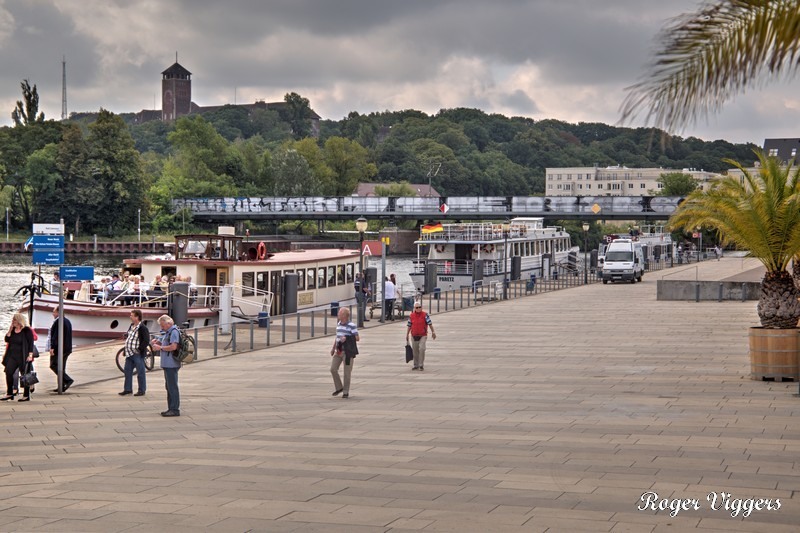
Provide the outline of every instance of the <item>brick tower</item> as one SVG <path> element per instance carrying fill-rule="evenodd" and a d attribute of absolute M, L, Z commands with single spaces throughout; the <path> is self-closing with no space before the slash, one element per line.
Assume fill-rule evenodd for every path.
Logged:
<path fill-rule="evenodd" d="M 176 62 L 162 73 L 162 120 L 174 120 L 181 116 L 189 114 L 191 110 L 191 73 L 177 62 L 177 55 Z"/>

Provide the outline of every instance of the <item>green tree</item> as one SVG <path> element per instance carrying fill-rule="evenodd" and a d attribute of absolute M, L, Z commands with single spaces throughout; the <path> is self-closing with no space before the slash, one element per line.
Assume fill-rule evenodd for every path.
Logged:
<path fill-rule="evenodd" d="M 290 125 L 294 138 L 298 140 L 309 136 L 311 131 L 311 110 L 309 100 L 296 93 L 292 92 L 286 94 L 284 98 L 286 105 L 281 111 L 282 118 Z"/>
<path fill-rule="evenodd" d="M 277 196 L 314 196 L 319 194 L 319 185 L 306 159 L 294 148 L 288 147 L 275 153 L 274 164 L 275 183 L 273 194 Z"/>
<path fill-rule="evenodd" d="M 719 181 L 706 191 L 696 190 L 687 197 L 670 219 L 669 227 L 689 231 L 699 226 L 716 228 L 723 244 L 734 244 L 739 248 L 749 250 L 751 255 L 761 261 L 766 268 L 757 310 L 762 326 L 781 329 L 796 327 L 800 316 L 800 294 L 791 275 L 786 269 L 790 261 L 800 250 L 800 167 L 783 167 L 778 158 L 765 156 L 759 152 L 760 167 L 754 173 L 732 160 L 726 161 L 744 173 L 744 184 L 734 177 L 727 177 Z"/>
<path fill-rule="evenodd" d="M 698 11 L 684 14 L 674 19 L 664 27 L 659 37 L 661 44 L 641 81 L 628 88 L 628 94 L 622 106 L 622 120 L 626 121 L 644 111 L 649 122 L 670 132 L 693 122 L 700 116 L 719 110 L 723 104 L 761 79 L 777 79 L 782 74 L 794 74 L 800 55 L 800 0 L 718 0 L 703 3 Z"/>
<path fill-rule="evenodd" d="M 135 144 L 123 120 L 118 116 L 101 108 L 97 121 L 90 125 L 87 141 L 89 154 L 88 165 L 93 181 L 100 186 L 102 192 L 96 197 L 88 196 L 94 200 L 84 207 L 84 215 L 93 222 L 92 227 L 95 231 L 102 229 L 112 236 L 116 231 L 134 228 L 138 210 L 146 206 L 145 193 L 145 183 L 139 154 L 135 148 Z"/>
<path fill-rule="evenodd" d="M 373 177 L 377 172 L 376 166 L 368 161 L 368 151 L 356 142 L 340 137 L 331 137 L 325 143 L 323 150 L 326 164 L 333 172 L 333 196 L 343 196 L 352 194 L 359 182 L 366 181 Z"/>
<path fill-rule="evenodd" d="M 379 197 L 412 197 L 416 195 L 415 189 L 407 182 L 401 182 L 399 183 L 390 183 L 383 185 L 376 185 L 374 191 L 375 195 Z"/>
<path fill-rule="evenodd" d="M 28 80 L 26 79 L 21 82 L 21 87 L 23 95 L 23 100 L 16 103 L 16 107 L 12 112 L 11 117 L 16 126 L 23 126 L 31 124 L 35 122 L 44 122 L 44 113 L 38 111 L 39 105 L 39 97 L 36 85 L 31 87 Z"/>
<path fill-rule="evenodd" d="M 334 171 L 329 167 L 324 153 L 317 143 L 316 139 L 308 137 L 307 138 L 287 144 L 286 149 L 294 149 L 305 159 L 317 184 L 315 188 L 320 194 L 329 195 L 334 195 L 336 189 Z"/>
<path fill-rule="evenodd" d="M 656 181 L 663 186 L 654 194 L 657 196 L 678 196 L 682 197 L 686 196 L 699 187 L 696 179 L 690 175 L 680 172 L 662 173 Z"/>

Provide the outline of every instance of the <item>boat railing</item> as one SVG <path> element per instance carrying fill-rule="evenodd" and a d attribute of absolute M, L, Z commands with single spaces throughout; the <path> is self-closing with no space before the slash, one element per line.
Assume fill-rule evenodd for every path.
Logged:
<path fill-rule="evenodd" d="M 475 267 L 475 261 L 471 260 L 430 259 L 425 261 L 413 262 L 413 273 L 425 273 L 426 264 L 432 264 L 436 265 L 438 274 L 443 275 L 472 275 Z M 498 261 L 493 259 L 488 259 L 483 261 L 483 275 L 490 275 L 496 274 L 502 271 L 502 261 Z"/>
<path fill-rule="evenodd" d="M 477 241 L 500 240 L 506 237 L 512 239 L 520 238 L 528 236 L 533 236 L 533 230 L 542 228 L 522 223 L 517 223 L 509 225 L 506 236 L 503 224 L 489 223 L 468 223 L 466 224 L 450 224 L 444 225 L 442 231 L 421 234 L 420 240 L 432 242 L 438 242 L 454 240 L 465 241 Z"/>

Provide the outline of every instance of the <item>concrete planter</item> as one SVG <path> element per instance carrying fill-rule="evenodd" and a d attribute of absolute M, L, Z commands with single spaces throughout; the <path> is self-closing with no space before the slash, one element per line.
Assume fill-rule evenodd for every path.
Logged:
<path fill-rule="evenodd" d="M 800 353 L 800 328 L 782 329 L 774 329 L 759 327 L 751 327 L 749 331 L 749 338 L 751 369 L 751 380 L 791 380 L 798 381 L 800 377 L 800 369 L 798 369 L 798 353 Z"/>

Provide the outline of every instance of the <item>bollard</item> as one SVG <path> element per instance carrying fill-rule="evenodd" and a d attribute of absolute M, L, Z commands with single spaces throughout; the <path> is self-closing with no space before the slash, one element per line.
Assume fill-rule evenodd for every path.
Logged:
<path fill-rule="evenodd" d="M 284 344 L 286 343 L 286 315 L 282 315 L 282 332 L 281 343 Z"/>
<path fill-rule="evenodd" d="M 312 309 L 311 314 L 311 330 L 310 334 L 311 338 L 314 338 L 315 337 L 314 328 L 314 312 Z"/>
<path fill-rule="evenodd" d="M 719 288 L 718 301 L 721 302 L 723 298 L 723 283 L 720 282 L 719 284 Z"/>
<path fill-rule="evenodd" d="M 700 287 L 699 283 L 696 283 L 695 288 L 695 301 L 697 304 L 700 300 Z"/>
<path fill-rule="evenodd" d="M 297 319 L 297 331 L 296 340 L 298 340 L 299 341 L 301 337 L 300 326 L 301 328 L 300 317 L 300 313 L 296 313 Z"/>
<path fill-rule="evenodd" d="M 746 301 L 746 296 L 745 292 L 746 284 L 745 282 L 742 283 L 741 296 L 741 301 L 744 302 Z"/>
<path fill-rule="evenodd" d="M 270 341 L 271 323 L 269 323 L 267 327 L 266 338 L 266 344 L 268 348 L 270 345 Z"/>
<path fill-rule="evenodd" d="M 250 350 L 254 350 L 254 323 L 252 320 L 249 322 L 250 330 Z"/>
<path fill-rule="evenodd" d="M 194 330 L 194 360 L 198 360 L 199 358 L 199 331 L 197 327 L 195 327 Z"/>
<path fill-rule="evenodd" d="M 232 341 L 231 339 L 232 345 L 232 353 L 236 353 L 236 333 L 237 329 L 235 324 L 232 324 L 232 330 L 231 328 L 232 337 Z"/>
<path fill-rule="evenodd" d="M 214 326 L 213 331 L 214 331 L 213 338 L 213 355 L 215 358 L 218 354 L 218 328 Z"/>

